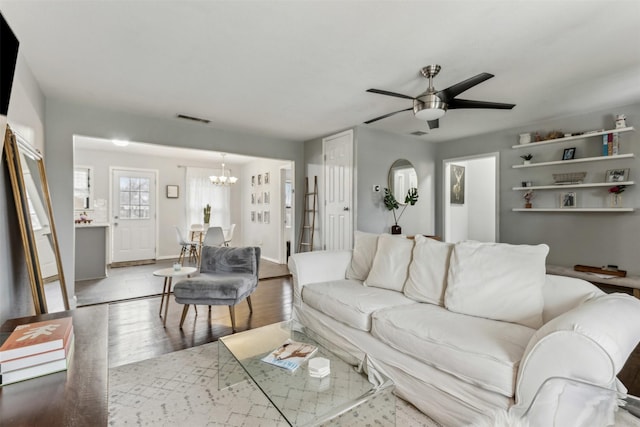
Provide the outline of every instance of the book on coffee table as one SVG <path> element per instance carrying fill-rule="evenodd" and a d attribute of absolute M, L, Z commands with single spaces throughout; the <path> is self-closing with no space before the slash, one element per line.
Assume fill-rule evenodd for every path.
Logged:
<path fill-rule="evenodd" d="M 266 356 L 261 359 L 263 361 L 290 371 L 294 371 L 317 351 L 317 346 L 303 342 L 299 342 L 287 339 L 284 343 Z"/>

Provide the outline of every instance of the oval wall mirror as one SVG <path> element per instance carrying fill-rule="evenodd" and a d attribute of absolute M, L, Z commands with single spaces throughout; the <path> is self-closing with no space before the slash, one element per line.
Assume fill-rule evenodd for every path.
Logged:
<path fill-rule="evenodd" d="M 393 195 L 395 197 L 399 204 L 404 205 L 405 196 L 410 188 L 418 188 L 417 174 L 415 169 L 411 162 L 405 159 L 398 159 L 390 167 L 388 175 L 388 187 Z"/>
<path fill-rule="evenodd" d="M 50 197 L 42 155 L 36 150 L 23 138 L 14 132 L 7 126 L 4 149 L 7 162 L 23 245 L 30 283 L 36 314 L 49 313 L 44 285 L 59 282 L 61 302 L 65 309 L 69 311 L 69 303 L 59 250 Z M 56 305 L 61 306 L 60 302 L 56 301 Z"/>

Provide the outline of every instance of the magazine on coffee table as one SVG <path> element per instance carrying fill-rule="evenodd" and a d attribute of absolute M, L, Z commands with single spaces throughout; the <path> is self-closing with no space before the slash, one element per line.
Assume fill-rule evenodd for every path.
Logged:
<path fill-rule="evenodd" d="M 285 369 L 290 371 L 294 371 L 317 351 L 317 347 L 311 344 L 300 342 L 298 342 L 288 339 L 283 344 L 260 360 Z"/>

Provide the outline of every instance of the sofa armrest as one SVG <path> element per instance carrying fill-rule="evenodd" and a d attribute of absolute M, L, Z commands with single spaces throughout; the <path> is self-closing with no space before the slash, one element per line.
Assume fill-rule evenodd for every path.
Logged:
<path fill-rule="evenodd" d="M 541 327 L 530 339 L 520 364 L 517 378 L 515 399 L 517 407 L 521 409 L 528 407 L 536 392 L 545 380 L 552 377 L 561 377 L 585 381 L 604 387 L 613 387 L 618 373 L 640 340 L 640 300 L 625 294 L 608 294 L 594 297 L 581 305 L 553 319 Z"/>
<path fill-rule="evenodd" d="M 293 254 L 289 259 L 288 266 L 293 278 L 294 302 L 301 301 L 301 295 L 302 289 L 306 284 L 345 279 L 347 269 L 351 262 L 352 250 L 342 250 L 340 251 L 318 251 Z"/>

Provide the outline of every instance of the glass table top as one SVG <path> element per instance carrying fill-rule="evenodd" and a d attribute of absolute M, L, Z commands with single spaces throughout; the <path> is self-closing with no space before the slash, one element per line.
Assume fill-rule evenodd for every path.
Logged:
<path fill-rule="evenodd" d="M 338 416 L 358 407 L 358 424 L 363 425 L 364 419 L 377 421 L 377 425 L 395 425 L 395 400 L 392 381 L 378 373 L 372 374 L 372 366 L 367 369 L 370 375 L 360 372 L 354 367 L 344 362 L 337 355 L 310 338 L 303 327 L 293 321 L 287 321 L 219 338 L 219 388 L 226 388 L 245 379 L 251 379 L 278 410 L 290 425 L 321 425 L 332 422 Z M 293 372 L 270 364 L 260 360 L 265 356 L 284 343 L 288 339 L 313 344 L 319 348 L 312 357 L 323 357 L 330 360 L 330 374 L 323 378 L 310 377 L 308 370 L 308 360 Z M 337 424 L 345 425 L 344 419 Z M 360 405 L 367 402 L 366 408 Z M 375 399 L 375 405 L 371 403 Z"/>

